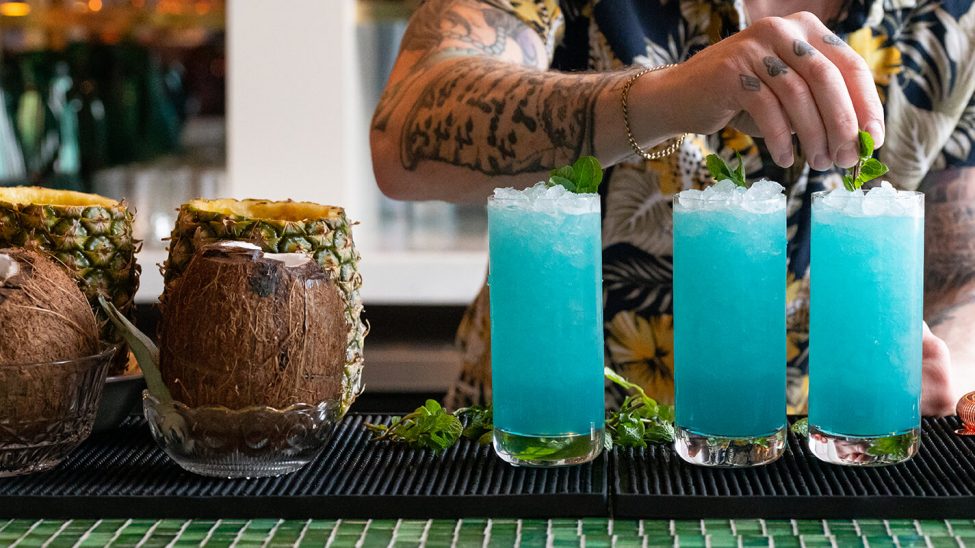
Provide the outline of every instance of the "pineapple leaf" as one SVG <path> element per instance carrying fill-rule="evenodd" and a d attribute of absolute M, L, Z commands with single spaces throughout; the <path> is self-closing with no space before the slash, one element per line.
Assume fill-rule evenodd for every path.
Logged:
<path fill-rule="evenodd" d="M 162 378 L 159 368 L 159 350 L 149 337 L 144 334 L 119 312 L 117 308 L 102 295 L 98 295 L 98 299 L 101 306 L 118 331 L 135 354 L 143 374 L 149 392 L 162 404 L 171 404 L 173 399 Z"/>

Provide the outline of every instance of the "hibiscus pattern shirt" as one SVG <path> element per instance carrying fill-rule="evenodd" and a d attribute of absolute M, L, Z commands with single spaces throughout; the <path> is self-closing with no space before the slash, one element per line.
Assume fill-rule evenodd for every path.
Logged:
<path fill-rule="evenodd" d="M 761 140 L 727 128 L 714 135 L 691 135 L 675 154 L 657 161 L 631 160 L 608 169 L 602 186 L 604 309 L 606 365 L 645 387 L 650 395 L 665 403 L 673 403 L 674 369 L 672 281 L 672 197 L 683 189 L 701 189 L 711 183 L 703 159 L 713 151 L 730 161 L 740 152 L 750 181 L 764 177 L 781 183 L 786 188 L 788 228 L 787 307 L 787 399 L 790 413 L 805 413 L 808 387 L 809 255 L 811 193 L 841 186 L 841 170 L 812 171 L 797 146 L 795 164 L 790 168 L 775 166 Z M 848 2 L 840 19 L 829 26 L 868 62 L 885 108 L 886 139 L 877 156 L 892 169 L 885 177 L 901 189 L 915 190 L 930 171 L 975 165 L 975 46 L 975 11 L 971 1 L 855 0 Z M 510 12 L 539 33 L 548 49 L 554 70 L 614 71 L 631 66 L 654 66 L 682 62 L 707 46 L 748 26 L 742 0 L 481 0 Z M 490 400 L 490 343 L 486 286 L 468 311 L 457 337 L 464 350 L 464 368 L 448 399 L 453 406 Z"/>

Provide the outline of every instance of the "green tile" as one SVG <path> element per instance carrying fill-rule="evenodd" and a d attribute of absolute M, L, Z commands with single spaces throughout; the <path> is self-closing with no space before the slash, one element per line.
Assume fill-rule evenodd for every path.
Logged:
<path fill-rule="evenodd" d="M 670 535 L 671 529 L 671 525 L 669 521 L 663 520 L 644 520 L 643 522 L 644 534 L 663 533 Z"/>
<path fill-rule="evenodd" d="M 749 534 L 747 535 L 739 535 L 740 546 L 745 547 L 766 547 L 771 546 L 773 542 L 771 538 L 760 534 Z"/>
<path fill-rule="evenodd" d="M 672 544 L 661 544 L 661 546 L 678 546 L 682 548 L 704 548 L 709 546 L 708 542 L 706 537 L 701 535 L 689 535 L 685 534 L 677 537 L 673 537 Z M 709 545 L 719 548 L 720 545 Z M 657 545 L 649 545 L 653 547 Z"/>
<path fill-rule="evenodd" d="M 799 535 L 813 535 L 811 536 L 820 535 L 825 535 L 825 533 L 822 522 L 817 520 L 800 520 L 796 522 L 796 529 Z"/>
<path fill-rule="evenodd" d="M 777 535 L 790 536 L 794 535 L 792 522 L 789 520 L 766 520 L 765 523 L 766 531 L 768 535 Z"/>
<path fill-rule="evenodd" d="M 673 545 L 676 537 L 674 537 L 669 534 L 648 534 L 646 537 L 648 546 L 668 546 Z M 688 538 L 694 538 L 694 535 L 687 535 Z"/>
<path fill-rule="evenodd" d="M 953 537 L 949 536 L 929 536 L 928 539 L 932 548 L 958 548 L 958 544 L 957 540 Z"/>
<path fill-rule="evenodd" d="M 895 547 L 896 543 L 892 537 L 885 535 L 871 535 L 863 537 L 870 548 L 880 548 Z"/>
<path fill-rule="evenodd" d="M 922 533 L 922 534 L 933 537 L 941 537 L 950 536 L 950 531 L 947 524 L 944 520 L 918 520 L 917 523 Z"/>
<path fill-rule="evenodd" d="M 780 535 L 776 534 L 769 537 L 774 541 L 775 548 L 798 548 L 802 546 L 800 537 L 789 534 Z"/>

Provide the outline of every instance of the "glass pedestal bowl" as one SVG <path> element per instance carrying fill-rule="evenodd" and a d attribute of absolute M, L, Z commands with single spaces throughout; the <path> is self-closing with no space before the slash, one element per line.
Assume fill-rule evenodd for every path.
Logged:
<path fill-rule="evenodd" d="M 247 478 L 276 476 L 296 471 L 312 460 L 322 451 L 334 432 L 335 426 L 342 416 L 340 402 L 323 402 L 316 404 L 296 404 L 284 409 L 257 406 L 236 410 L 218 406 L 204 406 L 191 408 L 177 401 L 163 403 L 145 390 L 143 394 L 143 406 L 153 437 L 167 455 L 187 471 L 200 475 L 225 478 Z"/>
<path fill-rule="evenodd" d="M 0 367 L 0 477 L 13 476 L 43 471 L 54 467 L 90 435 L 110 364 L 119 346 L 112 346 L 95 355 L 72 360 Z"/>

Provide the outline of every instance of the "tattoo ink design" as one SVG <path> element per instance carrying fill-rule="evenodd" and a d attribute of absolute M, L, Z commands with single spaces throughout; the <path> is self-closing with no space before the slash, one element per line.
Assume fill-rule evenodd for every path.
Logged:
<path fill-rule="evenodd" d="M 749 75 L 745 74 L 740 74 L 740 81 L 742 88 L 746 91 L 753 91 L 751 92 L 759 91 L 761 87 L 761 83 L 760 79 L 754 76 Z"/>
<path fill-rule="evenodd" d="M 527 72 L 506 62 L 487 59 L 470 59 L 449 64 L 438 77 L 430 80 L 405 118 L 400 154 L 404 168 L 414 171 L 422 161 L 437 161 L 489 174 L 506 175 L 541 171 L 590 152 L 592 147 L 595 100 L 607 87 L 617 84 L 623 76 L 582 79 L 555 73 Z M 530 153 L 515 154 L 517 143 L 526 141 L 537 143 Z"/>
<path fill-rule="evenodd" d="M 829 45 L 836 46 L 846 46 L 846 42 L 845 42 L 837 36 L 833 34 L 828 34 L 823 36 L 823 42 Z"/>
<path fill-rule="evenodd" d="M 959 291 L 975 292 L 975 191 L 965 176 L 952 177 L 947 171 L 941 180 L 925 181 L 920 190 L 924 192 L 926 205 L 925 240 L 925 292 L 931 296 L 955 294 Z"/>
<path fill-rule="evenodd" d="M 793 46 L 793 50 L 796 55 L 800 57 L 807 55 L 812 55 L 816 53 L 816 50 L 808 43 L 802 40 L 794 40 Z"/>
<path fill-rule="evenodd" d="M 788 66 L 779 58 L 772 56 L 766 56 L 763 60 L 769 75 L 773 77 L 783 74 L 788 73 Z"/>

